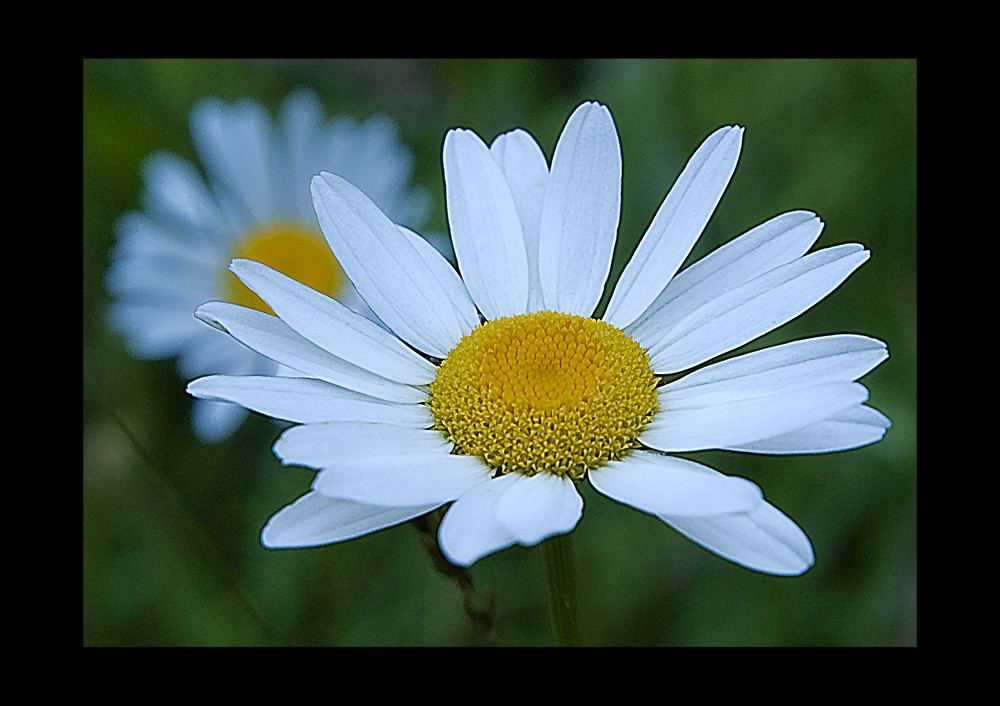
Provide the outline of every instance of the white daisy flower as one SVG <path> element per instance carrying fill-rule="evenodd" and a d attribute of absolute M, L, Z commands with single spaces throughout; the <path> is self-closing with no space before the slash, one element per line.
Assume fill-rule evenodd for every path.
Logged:
<path fill-rule="evenodd" d="M 326 122 L 320 102 L 314 92 L 300 88 L 287 96 L 276 124 L 260 104 L 246 99 L 230 106 L 215 98 L 203 99 L 192 108 L 190 123 L 195 147 L 205 171 L 205 178 L 187 160 L 170 153 L 154 153 L 143 163 L 143 210 L 126 213 L 116 224 L 117 238 L 106 277 L 106 287 L 115 299 L 108 311 L 109 326 L 123 336 L 133 356 L 146 360 L 176 357 L 179 375 L 186 380 L 210 373 L 275 375 L 279 365 L 250 351 L 194 319 L 193 310 L 205 301 L 222 300 L 271 311 L 226 268 L 238 256 L 263 262 L 363 312 L 367 311 L 322 239 L 309 196 L 308 181 L 322 169 L 334 171 L 349 179 L 396 222 L 419 225 L 427 208 L 426 193 L 408 187 L 413 157 L 398 139 L 398 129 L 388 118 L 377 116 L 359 124 L 344 116 Z M 195 400 L 192 422 L 196 434 L 207 442 L 227 437 L 244 419 L 247 410 L 233 404 Z"/>
<path fill-rule="evenodd" d="M 207 303 L 196 314 L 249 347 L 309 377 L 213 376 L 194 381 L 187 390 L 199 398 L 233 401 L 261 413 L 298 423 L 279 436 L 274 452 L 284 462 L 319 469 L 310 491 L 272 517 L 261 534 L 267 547 L 301 547 L 347 540 L 449 505 L 437 538 L 448 560 L 462 567 L 511 544 L 531 545 L 573 529 L 583 513 L 577 483 L 588 481 L 598 492 L 656 516 L 702 546 L 745 567 L 773 574 L 799 574 L 814 563 L 811 543 L 795 523 L 766 501 L 757 485 L 669 453 L 716 449 L 761 453 L 819 453 L 856 447 L 881 439 L 890 421 L 865 404 L 869 393 L 856 380 L 888 357 L 883 342 L 848 333 L 794 341 L 708 365 L 664 385 L 659 376 L 689 370 L 738 347 L 793 319 L 829 294 L 870 255 L 860 244 L 839 245 L 808 253 L 824 225 L 812 212 L 788 212 L 752 229 L 677 274 L 729 182 L 741 150 L 742 127 L 723 127 L 708 137 L 676 180 L 617 284 L 603 318 L 590 318 L 602 296 L 614 249 L 620 209 L 621 159 L 616 129 L 607 107 L 585 102 L 568 119 L 549 166 L 534 138 L 520 129 L 501 135 L 489 147 L 471 130 L 450 130 L 443 151 L 447 214 L 460 274 L 413 233 L 397 226 L 346 179 L 325 172 L 312 180 L 313 203 L 326 240 L 361 296 L 391 332 L 264 265 L 237 259 L 230 268 L 269 304 L 276 316 L 222 303 Z"/>

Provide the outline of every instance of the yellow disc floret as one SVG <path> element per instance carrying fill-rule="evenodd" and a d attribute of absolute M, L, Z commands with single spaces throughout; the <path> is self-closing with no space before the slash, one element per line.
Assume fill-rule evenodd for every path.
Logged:
<path fill-rule="evenodd" d="M 580 480 L 588 470 L 620 457 L 637 446 L 637 436 L 657 407 L 656 378 L 650 369 L 648 353 L 620 330 L 596 319 L 545 311 L 489 321 L 464 337 L 443 362 L 435 380 L 430 386 L 429 402 L 437 427 L 454 446 L 454 453 L 479 456 L 500 473 L 518 472 L 526 475 L 547 472 Z"/>
<path fill-rule="evenodd" d="M 248 234 L 240 240 L 233 258 L 243 258 L 262 263 L 324 294 L 334 297 L 347 278 L 317 229 L 291 222 L 279 222 L 270 224 Z M 226 271 L 224 288 L 227 301 L 271 314 L 272 310 L 253 292 L 243 285 L 233 273 Z"/>

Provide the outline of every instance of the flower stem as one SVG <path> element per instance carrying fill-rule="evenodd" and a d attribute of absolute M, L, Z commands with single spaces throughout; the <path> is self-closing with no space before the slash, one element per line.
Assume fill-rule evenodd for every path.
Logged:
<path fill-rule="evenodd" d="M 549 538 L 540 545 L 544 564 L 548 588 L 548 601 L 551 627 L 555 645 L 562 647 L 580 646 L 580 641 L 576 585 L 575 566 L 571 534 L 564 534 Z"/>

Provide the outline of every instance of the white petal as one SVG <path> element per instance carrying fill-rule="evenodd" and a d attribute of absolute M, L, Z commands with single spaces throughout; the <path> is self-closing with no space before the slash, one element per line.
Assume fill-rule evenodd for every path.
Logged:
<path fill-rule="evenodd" d="M 383 508 L 324 496 L 316 492 L 309 492 L 275 514 L 263 529 L 261 539 L 263 545 L 270 548 L 283 548 L 317 546 L 347 540 L 391 526 L 419 516 L 433 510 L 436 506 L 401 507 Z"/>
<path fill-rule="evenodd" d="M 601 493 L 615 500 L 655 515 L 701 516 L 744 511 L 755 507 L 762 498 L 761 490 L 753 483 L 743 478 L 728 476 L 708 467 L 688 460 L 646 452 L 635 452 L 621 460 L 611 462 L 588 473 L 591 484 Z"/>
<path fill-rule="evenodd" d="M 248 260 L 238 259 L 231 263 L 230 268 L 244 283 L 267 303 L 278 317 L 299 334 L 323 349 L 344 360 L 388 379 L 405 384 L 428 384 L 435 379 L 437 368 L 379 325 L 351 310 L 338 301 L 306 286 L 265 265 Z"/>
<path fill-rule="evenodd" d="M 891 421 L 875 409 L 862 405 L 856 405 L 825 419 L 784 434 L 754 442 L 726 447 L 726 450 L 755 453 L 779 454 L 827 453 L 855 448 L 879 441 L 891 425 Z"/>
<path fill-rule="evenodd" d="M 314 468 L 333 467 L 342 459 L 371 457 L 375 452 L 379 455 L 407 455 L 413 453 L 448 453 L 452 445 L 437 431 L 394 424 L 354 421 L 302 425 L 289 428 L 280 435 L 273 448 L 275 455 L 285 464 L 301 465 Z"/>
<path fill-rule="evenodd" d="M 746 512 L 706 517 L 687 517 L 661 516 L 661 519 L 692 540 L 722 557 L 753 570 L 778 575 L 800 575 L 814 564 L 814 554 L 808 538 L 794 522 L 765 500 L 754 508 Z"/>
<path fill-rule="evenodd" d="M 555 311 L 589 317 L 600 301 L 610 268 L 620 215 L 622 166 L 620 145 L 612 116 L 606 107 L 597 103 L 583 103 L 570 116 L 555 148 L 541 219 L 539 239 L 539 271 L 545 307 Z"/>
<path fill-rule="evenodd" d="M 490 146 L 490 151 L 504 173 L 517 209 L 525 244 L 529 277 L 528 314 L 544 309 L 539 278 L 539 233 L 541 217 L 549 174 L 549 168 L 544 154 L 538 144 L 530 134 L 523 130 L 513 130 L 497 137 Z"/>
<path fill-rule="evenodd" d="M 583 500 L 571 480 L 548 473 L 540 473 L 530 477 L 517 474 L 507 474 L 517 477 L 508 486 L 498 501 L 496 508 L 496 518 L 516 539 L 518 543 L 531 546 L 548 537 L 566 533 L 574 528 L 582 515 Z"/>
<path fill-rule="evenodd" d="M 653 369 L 658 373 L 669 373 L 687 369 L 751 341 L 789 321 L 810 308 L 835 289 L 858 267 L 869 258 L 869 252 L 855 243 L 821 250 L 774 269 L 724 294 L 700 307 L 670 330 L 668 334 L 657 340 L 635 339 L 643 346 L 649 349 Z"/>
<path fill-rule="evenodd" d="M 506 178 L 487 147 L 474 132 L 454 128 L 447 133 L 444 143 L 443 158 L 448 220 L 454 249 L 463 280 L 479 309 L 487 319 L 524 314 L 527 308 L 528 288 L 528 264 L 520 220 Z"/>
<path fill-rule="evenodd" d="M 623 272 L 611 297 L 604 320 L 613 325 L 622 328 L 634 321 L 649 307 L 677 271 L 701 234 L 722 196 L 735 170 L 741 150 L 743 127 L 727 126 L 717 130 L 706 139 L 691 158 L 665 198 Z"/>
<path fill-rule="evenodd" d="M 667 393 L 674 402 L 694 396 L 703 401 L 711 399 L 725 401 L 763 396 L 782 391 L 834 382 L 847 382 L 857 380 L 889 357 L 885 343 L 865 336 L 850 334 L 839 334 L 799 340 L 756 351 L 706 366 L 662 387 L 660 392 Z"/>
<path fill-rule="evenodd" d="M 742 284 L 804 255 L 819 237 L 824 225 L 816 215 L 807 211 L 792 211 L 775 217 L 726 243 L 674 276 L 646 311 L 624 329 L 636 340 L 655 340 L 701 306 Z"/>
<path fill-rule="evenodd" d="M 720 448 L 749 443 L 786 433 L 829 417 L 838 412 L 865 401 L 868 396 L 867 390 L 859 383 L 830 383 L 813 387 L 788 390 L 758 397 L 723 400 L 709 396 L 702 399 L 693 394 L 674 401 L 667 390 L 659 395 L 660 407 L 653 419 L 638 436 L 641 442 L 660 451 L 677 452 Z"/>
<path fill-rule="evenodd" d="M 417 403 L 427 399 L 424 391 L 389 380 L 334 356 L 296 333 L 277 317 L 254 310 L 222 302 L 208 302 L 195 310 L 195 316 L 227 333 L 244 345 L 270 359 L 313 377 L 388 401 Z"/>
<path fill-rule="evenodd" d="M 468 310 L 468 302 L 451 300 L 448 289 L 437 280 L 436 271 L 425 265 L 426 252 L 418 251 L 406 236 L 362 192 L 340 177 L 325 172 L 313 178 L 311 185 L 314 205 L 321 229 L 334 255 L 361 296 L 373 311 L 393 332 L 424 353 L 443 359 L 463 336 L 471 331 L 478 319 L 475 310 Z"/>
<path fill-rule="evenodd" d="M 187 393 L 202 399 L 232 402 L 270 417 L 301 423 L 312 423 L 336 421 L 366 421 L 402 425 L 418 428 L 427 428 L 434 423 L 428 406 L 421 404 L 398 404 L 378 399 L 315 379 L 275 376 L 227 376 L 217 375 L 200 378 L 188 384 Z"/>
<path fill-rule="evenodd" d="M 405 455 L 380 455 L 376 447 L 368 458 L 344 458 L 334 468 L 321 471 L 314 480 L 313 489 L 331 497 L 337 497 L 387 507 L 414 505 L 442 504 L 457 498 L 474 486 L 490 479 L 490 470 L 478 457 L 451 454 L 444 452 L 424 452 Z"/>
<path fill-rule="evenodd" d="M 440 525 L 438 535 L 439 546 L 450 562 L 458 566 L 468 566 L 484 556 L 516 543 L 517 539 L 497 518 L 497 505 L 510 483 L 516 481 L 516 474 L 508 474 L 475 486 L 465 493 L 449 508 Z"/>
<path fill-rule="evenodd" d="M 457 302 L 456 312 L 467 314 L 467 320 L 463 321 L 463 325 L 470 331 L 480 324 L 474 303 L 466 287 L 459 274 L 436 246 L 420 235 L 400 225 L 399 230 L 404 234 L 419 254 L 424 265 L 435 279 L 445 290 L 447 299 L 452 302 Z M 443 235 L 443 239 L 447 242 L 447 235 Z"/>

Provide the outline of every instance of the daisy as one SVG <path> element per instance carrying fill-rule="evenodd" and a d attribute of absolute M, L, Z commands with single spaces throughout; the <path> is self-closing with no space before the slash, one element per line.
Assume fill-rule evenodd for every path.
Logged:
<path fill-rule="evenodd" d="M 243 257 L 266 263 L 360 311 L 367 311 L 322 239 L 307 191 L 310 178 L 324 168 L 346 176 L 397 222 L 419 224 L 426 209 L 426 195 L 408 187 L 413 158 L 398 140 L 397 127 L 385 117 L 373 117 L 358 125 L 345 116 L 326 122 L 316 94 L 301 88 L 287 95 L 276 124 L 258 102 L 245 100 L 229 106 L 217 98 L 203 99 L 192 108 L 190 123 L 194 144 L 205 171 L 205 179 L 189 161 L 170 153 L 154 153 L 143 163 L 143 210 L 125 213 L 116 224 L 117 238 L 105 282 L 114 300 L 107 313 L 110 327 L 123 336 L 133 356 L 147 360 L 176 357 L 178 373 L 185 380 L 210 373 L 274 375 L 279 365 L 250 351 L 193 318 L 196 306 L 210 300 L 228 301 L 269 312 L 265 304 L 226 269 L 232 258 Z M 192 425 L 200 439 L 211 442 L 228 436 L 248 413 L 237 405 L 195 400 Z"/>
<path fill-rule="evenodd" d="M 882 438 L 890 420 L 864 404 L 869 394 L 856 380 L 888 357 L 884 343 L 861 335 L 840 334 L 795 341 L 701 366 L 793 319 L 829 294 L 870 256 L 860 244 L 839 245 L 808 253 L 824 224 L 810 211 L 788 212 L 753 228 L 682 271 L 677 272 L 723 194 L 737 163 L 744 129 L 735 125 L 717 130 L 697 150 L 662 203 L 614 290 L 603 318 L 593 318 L 609 272 L 620 217 L 621 151 L 610 111 L 599 103 L 584 103 L 569 116 L 549 166 L 534 138 L 520 129 L 501 135 L 489 147 L 473 132 L 457 128 L 446 135 L 443 152 L 447 215 L 459 273 L 413 232 L 397 226 L 345 178 L 324 172 L 312 180 L 313 203 L 327 243 L 362 297 L 387 328 L 261 264 L 236 259 L 231 270 L 270 305 L 274 315 L 214 301 L 199 308 L 196 315 L 253 349 L 308 377 L 212 376 L 193 381 L 187 390 L 200 398 L 232 401 L 263 414 L 298 423 L 281 434 L 273 449 L 282 462 L 318 469 L 311 490 L 272 517 L 261 534 L 267 547 L 301 547 L 341 541 L 404 521 L 450 503 L 437 532 L 440 547 L 451 562 L 462 567 L 512 544 L 531 545 L 573 529 L 583 513 L 578 482 L 658 518 L 704 547 L 742 566 L 773 574 L 799 575 L 814 563 L 810 541 L 794 522 L 765 500 L 757 484 L 671 454 L 711 449 L 775 454 L 832 452 L 868 444 Z M 670 382 L 663 378 L 695 368 Z"/>

